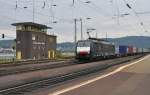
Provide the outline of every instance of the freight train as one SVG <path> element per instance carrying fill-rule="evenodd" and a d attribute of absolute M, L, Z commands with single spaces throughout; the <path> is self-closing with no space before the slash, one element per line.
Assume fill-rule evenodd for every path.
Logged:
<path fill-rule="evenodd" d="M 139 48 L 131 46 L 117 46 L 114 44 L 102 39 L 92 38 L 90 38 L 86 40 L 81 40 L 77 42 L 76 47 L 76 59 L 81 60 L 81 59 L 86 60 L 97 59 L 101 59 L 115 57 L 120 57 L 124 56 L 135 55 L 141 53 L 146 53 L 150 52 L 150 50 L 145 48 Z"/>

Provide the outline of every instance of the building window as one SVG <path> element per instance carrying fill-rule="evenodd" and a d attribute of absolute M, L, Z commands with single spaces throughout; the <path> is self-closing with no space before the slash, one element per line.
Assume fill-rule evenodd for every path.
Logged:
<path fill-rule="evenodd" d="M 37 42 L 39 39 L 39 37 L 37 35 L 36 38 Z"/>
<path fill-rule="evenodd" d="M 47 29 L 41 29 L 42 32 L 47 32 Z"/>
<path fill-rule="evenodd" d="M 22 30 L 25 30 L 25 26 L 22 26 Z"/>
<path fill-rule="evenodd" d="M 34 59 L 36 59 L 35 54 L 33 58 Z"/>
<path fill-rule="evenodd" d="M 54 39 L 50 37 L 49 40 L 50 43 L 54 42 Z"/>
<path fill-rule="evenodd" d="M 22 26 L 20 25 L 18 26 L 16 26 L 16 30 L 22 30 Z"/>
<path fill-rule="evenodd" d="M 36 30 L 36 28 L 32 26 L 31 27 L 31 31 L 35 32 Z"/>
<path fill-rule="evenodd" d="M 36 50 L 36 46 L 33 46 L 33 49 Z"/>
<path fill-rule="evenodd" d="M 35 35 L 32 35 L 32 40 L 35 41 L 36 40 Z"/>
<path fill-rule="evenodd" d="M 31 26 L 28 26 L 28 30 L 31 31 Z"/>
<path fill-rule="evenodd" d="M 17 40 L 16 43 L 19 44 L 22 42 L 19 40 Z"/>
<path fill-rule="evenodd" d="M 28 26 L 24 26 L 25 30 L 29 31 L 28 30 Z"/>

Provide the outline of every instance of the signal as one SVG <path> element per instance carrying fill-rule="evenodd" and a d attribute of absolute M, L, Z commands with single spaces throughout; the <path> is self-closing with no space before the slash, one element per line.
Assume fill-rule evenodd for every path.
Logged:
<path fill-rule="evenodd" d="M 5 36 L 6 35 L 2 34 L 2 38 L 5 38 Z"/>

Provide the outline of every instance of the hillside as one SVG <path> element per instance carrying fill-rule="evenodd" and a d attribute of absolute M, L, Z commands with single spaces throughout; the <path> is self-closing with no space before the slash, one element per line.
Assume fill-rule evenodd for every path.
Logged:
<path fill-rule="evenodd" d="M 142 36 L 127 36 L 129 37 L 114 38 L 108 38 L 108 41 L 115 43 L 117 45 L 130 45 L 138 47 L 149 48 L 150 48 L 150 37 Z M 57 46 L 57 50 L 66 51 L 73 51 L 74 49 L 74 43 L 68 42 L 64 42 L 66 43 L 58 43 Z M 3 48 L 11 48 L 13 46 L 14 42 L 13 40 L 0 40 L 0 47 Z"/>
<path fill-rule="evenodd" d="M 150 48 L 150 37 L 140 36 L 128 36 L 128 37 L 114 38 L 108 38 L 107 40 L 113 43 L 115 43 L 115 45 L 128 45 L 144 48 Z M 74 44 L 69 42 L 65 42 L 67 43 L 59 43 L 58 45 L 58 49 L 64 51 L 73 51 L 74 49 Z"/>
<path fill-rule="evenodd" d="M 126 37 L 118 38 L 112 39 L 114 38 L 109 38 L 108 41 L 115 43 L 117 45 L 130 45 L 138 47 L 146 48 L 150 48 L 150 37 L 140 36 L 130 36 Z"/>
<path fill-rule="evenodd" d="M 12 48 L 13 45 L 14 47 L 14 40 L 0 40 L 0 48 Z"/>
<path fill-rule="evenodd" d="M 61 43 L 57 44 L 57 50 L 64 51 L 64 52 L 68 51 L 69 52 L 73 52 L 74 50 L 74 48 L 75 44 L 70 42 L 64 42 L 66 43 Z"/>

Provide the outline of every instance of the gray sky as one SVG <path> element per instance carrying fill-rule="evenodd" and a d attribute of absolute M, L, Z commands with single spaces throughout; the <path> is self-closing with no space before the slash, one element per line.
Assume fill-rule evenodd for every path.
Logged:
<path fill-rule="evenodd" d="M 35 0 L 35 22 L 48 25 L 49 26 L 53 27 L 53 29 L 48 31 L 49 34 L 54 34 L 58 36 L 58 42 L 73 41 L 74 31 L 74 27 L 73 18 L 83 19 L 84 38 L 87 38 L 86 29 L 89 28 L 93 28 L 97 29 L 90 34 L 94 37 L 97 31 L 99 37 L 105 37 L 107 32 L 109 38 L 110 37 L 113 38 L 125 36 L 150 36 L 150 0 L 126 0 L 128 4 L 132 7 L 133 10 L 129 9 L 126 5 L 124 1 L 125 0 L 89 0 L 92 2 L 88 4 L 84 2 L 89 1 L 87 0 L 75 0 L 75 3 L 73 7 L 72 2 L 72 0 Z M 12 23 L 17 22 L 28 21 L 32 21 L 33 16 L 33 4 L 32 2 L 33 0 L 0 0 L 0 34 L 5 33 L 8 37 L 13 38 L 15 38 L 15 28 L 11 26 Z M 127 13 L 131 14 L 120 18 L 118 18 L 117 14 L 125 14 Z M 78 21 L 78 39 L 80 39 L 80 24 Z M 141 13 L 145 13 L 136 15 L 135 12 Z M 87 20 L 85 19 L 89 17 L 93 19 Z M 57 21 L 59 23 L 52 23 L 53 21 Z M 139 25 L 142 21 L 144 25 Z M 55 5 L 55 4 L 58 6 L 52 6 L 51 8 L 51 5 Z M 17 1 L 17 9 L 16 6 L 16 1 Z M 149 32 L 144 32 L 147 30 Z M 45 1 L 45 5 L 44 7 L 44 3 Z M 26 7 L 28 8 L 23 8 Z"/>

